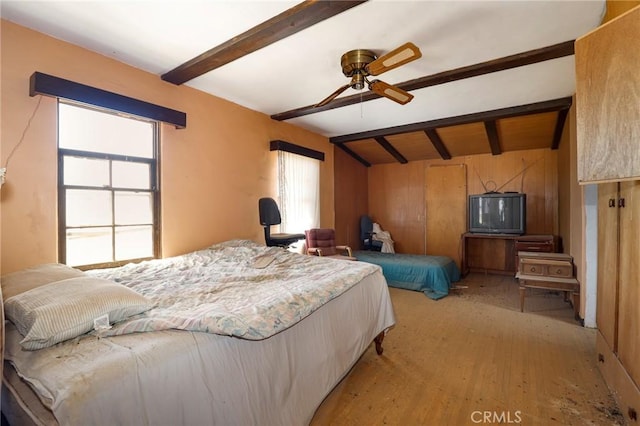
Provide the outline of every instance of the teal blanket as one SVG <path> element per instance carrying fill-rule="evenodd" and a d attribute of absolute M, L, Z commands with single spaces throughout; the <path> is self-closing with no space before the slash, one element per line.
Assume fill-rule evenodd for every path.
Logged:
<path fill-rule="evenodd" d="M 431 256 L 407 254 L 401 254 L 383 253 L 371 251 L 355 251 L 354 256 L 360 261 L 371 263 L 381 266 L 389 286 L 418 291 L 422 291 L 425 295 L 432 299 L 437 300 L 448 295 L 451 284 L 460 280 L 460 271 L 456 264 L 451 258 L 444 256 Z"/>

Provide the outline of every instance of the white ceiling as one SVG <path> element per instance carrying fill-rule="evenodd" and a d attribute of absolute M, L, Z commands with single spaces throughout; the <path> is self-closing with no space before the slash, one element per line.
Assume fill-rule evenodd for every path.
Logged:
<path fill-rule="evenodd" d="M 422 51 L 422 58 L 383 74 L 380 79 L 392 84 L 576 39 L 599 25 L 606 8 L 605 0 L 574 1 L 419 1 L 371 0 L 192 80 L 184 84 L 270 115 L 317 103 L 349 80 L 341 74 L 340 56 L 348 50 L 363 48 L 382 54 L 408 41 L 415 43 Z M 187 61 L 296 5 L 297 1 L 160 1 L 1 1 L 0 11 L 3 18 L 97 52 L 160 76 Z M 539 63 L 412 91 L 414 100 L 403 107 L 385 98 L 295 118 L 288 121 L 329 137 L 566 97 L 575 92 L 573 55 Z M 358 93 L 349 88 L 341 97 Z"/>

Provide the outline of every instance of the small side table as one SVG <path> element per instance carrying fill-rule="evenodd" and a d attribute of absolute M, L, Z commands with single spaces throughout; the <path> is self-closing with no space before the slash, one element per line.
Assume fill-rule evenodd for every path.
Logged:
<path fill-rule="evenodd" d="M 527 275 L 518 273 L 516 276 L 520 281 L 520 285 L 519 289 L 520 295 L 520 304 L 521 312 L 523 312 L 525 295 L 526 288 L 540 288 L 544 289 L 564 291 L 565 295 L 565 301 L 569 301 L 569 294 L 571 293 L 572 297 L 571 301 L 574 306 L 574 312 L 578 314 L 579 307 L 576 305 L 574 296 L 579 295 L 580 286 L 578 280 L 574 278 L 564 278 L 548 277 Z"/>
<path fill-rule="evenodd" d="M 515 277 L 519 279 L 520 303 L 521 312 L 524 312 L 524 303 L 525 293 L 527 288 L 540 288 L 544 289 L 564 291 L 565 297 L 565 301 L 569 301 L 569 295 L 572 295 L 571 301 L 573 305 L 575 314 L 579 315 L 579 307 L 577 303 L 580 287 L 578 280 L 574 276 L 574 269 L 571 255 L 556 253 L 545 253 L 518 251 L 519 263 L 518 272 Z"/>

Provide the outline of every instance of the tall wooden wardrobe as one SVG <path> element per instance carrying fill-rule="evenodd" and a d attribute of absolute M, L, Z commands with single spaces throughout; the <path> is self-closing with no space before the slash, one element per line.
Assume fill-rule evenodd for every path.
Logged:
<path fill-rule="evenodd" d="M 598 330 L 596 347 L 599 367 L 628 424 L 640 424 L 640 300 L 640 44 L 640 5 L 577 40 L 575 45 L 576 65 L 576 105 L 578 152 L 578 178 L 581 183 L 598 183 L 598 279 L 596 319 Z"/>

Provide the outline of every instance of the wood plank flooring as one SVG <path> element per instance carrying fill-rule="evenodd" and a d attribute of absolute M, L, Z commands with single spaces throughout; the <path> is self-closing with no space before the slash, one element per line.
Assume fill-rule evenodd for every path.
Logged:
<path fill-rule="evenodd" d="M 395 327 L 389 331 L 384 341 L 384 353 L 379 357 L 371 346 L 350 372 L 325 400 L 313 418 L 311 425 L 468 425 L 504 423 L 530 425 L 622 425 L 622 418 L 598 370 L 595 349 L 595 330 L 583 328 L 574 318 L 573 310 L 560 293 L 528 288 L 524 313 L 520 313 L 517 281 L 511 277 L 480 274 L 471 274 L 457 284 L 469 286 L 438 301 L 431 300 L 419 292 L 389 288 L 397 318 Z"/>

